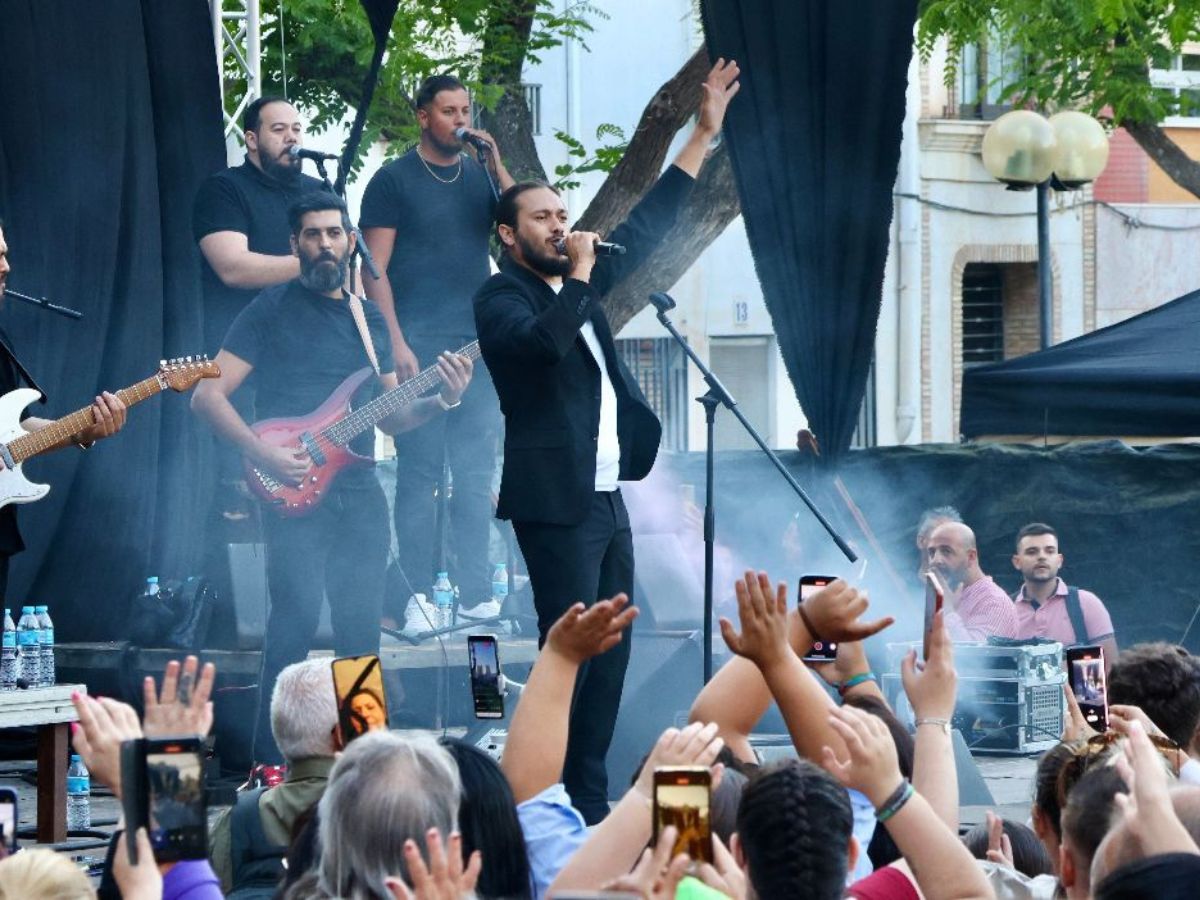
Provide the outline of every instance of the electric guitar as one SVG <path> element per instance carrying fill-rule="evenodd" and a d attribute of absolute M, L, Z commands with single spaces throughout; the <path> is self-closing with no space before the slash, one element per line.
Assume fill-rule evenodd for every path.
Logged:
<path fill-rule="evenodd" d="M 442 382 L 436 365 L 428 368 L 354 411 L 351 407 L 351 400 L 364 383 L 375 374 L 372 368 L 363 368 L 347 378 L 322 405 L 306 416 L 263 420 L 251 426 L 257 436 L 270 445 L 305 451 L 312 459 L 313 467 L 300 484 L 289 483 L 244 458 L 244 467 L 247 483 L 252 493 L 272 506 L 283 518 L 304 516 L 316 508 L 324 499 L 329 487 L 344 467 L 374 465 L 374 458 L 359 455 L 349 448 L 353 439 L 385 418 L 427 394 Z M 481 355 L 477 340 L 455 352 L 474 361 Z"/>
<path fill-rule="evenodd" d="M 28 432 L 20 425 L 20 417 L 23 410 L 40 397 L 40 393 L 30 388 L 19 388 L 0 396 L 0 458 L 4 459 L 5 467 L 0 473 L 0 507 L 13 503 L 29 503 L 39 500 L 49 492 L 50 485 L 31 483 L 22 473 L 22 463 L 45 452 L 94 424 L 95 419 L 90 405 L 55 421 L 35 432 Z M 131 407 L 169 388 L 177 392 L 187 391 L 202 378 L 220 377 L 219 367 L 205 356 L 189 357 L 160 362 L 159 369 L 153 376 L 116 392 L 126 406 Z"/>

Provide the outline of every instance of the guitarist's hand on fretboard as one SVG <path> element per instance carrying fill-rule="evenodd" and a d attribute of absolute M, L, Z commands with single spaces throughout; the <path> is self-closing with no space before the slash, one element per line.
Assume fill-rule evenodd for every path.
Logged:
<path fill-rule="evenodd" d="M 79 443 L 86 444 L 114 435 L 125 425 L 127 414 L 127 405 L 115 394 L 106 391 L 96 398 L 92 406 L 94 424 L 76 436 Z"/>
<path fill-rule="evenodd" d="M 473 372 L 473 362 L 469 357 L 446 351 L 439 355 L 436 365 L 442 382 L 440 393 L 442 399 L 447 406 L 453 406 L 458 403 L 470 382 Z"/>

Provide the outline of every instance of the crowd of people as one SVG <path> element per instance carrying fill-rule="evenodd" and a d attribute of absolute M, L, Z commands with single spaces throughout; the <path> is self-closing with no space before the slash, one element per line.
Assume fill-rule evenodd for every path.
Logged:
<path fill-rule="evenodd" d="M 902 664 L 903 687 L 916 718 L 913 733 L 898 723 L 871 673 L 862 642 L 892 625 L 890 617 L 867 622 L 868 599 L 841 579 L 796 605 L 765 573 L 748 572 L 737 584 L 738 621 L 721 620 L 721 634 L 734 656 L 696 696 L 687 726 L 665 728 L 627 790 L 598 824 L 589 827 L 561 783 L 575 680 L 589 662 L 618 645 L 638 614 L 624 596 L 570 608 L 552 625 L 514 713 L 501 762 L 466 741 L 415 732 L 373 731 L 343 745 L 329 662 L 315 658 L 287 666 L 277 679 L 271 701 L 272 734 L 288 763 L 287 779 L 277 786 L 244 792 L 212 825 L 208 859 L 157 865 L 145 831 L 115 836 L 99 896 L 201 900 L 220 897 L 350 898 L 532 898 L 561 896 L 791 898 L 1169 898 L 1193 896 L 1200 871 L 1200 659 L 1166 643 L 1133 646 L 1115 660 L 1110 674 L 1111 732 L 1095 733 L 1068 692 L 1063 740 L 1039 759 L 1028 825 L 995 817 L 960 838 L 960 807 L 950 727 L 958 690 L 946 612 L 938 613 L 926 662 L 911 653 Z M 192 657 L 168 666 L 160 687 L 147 678 L 144 715 L 114 699 L 77 694 L 74 742 L 95 777 L 121 796 L 120 744 L 135 737 L 208 733 L 215 670 Z M 667 827 L 653 841 L 653 773 L 666 766 L 702 766 L 711 770 L 712 863 L 673 853 L 676 831 Z M 26 850 L 0 862 L 0 897 L 84 897 L 97 893 L 69 860 L 48 850 Z M 777 703 L 794 744 L 795 757 L 760 765 L 748 738 L 771 702 Z M 809 667 L 800 658 L 817 636 L 840 642 L 837 661 Z M 124 843 L 138 842 L 139 862 L 131 866 Z"/>

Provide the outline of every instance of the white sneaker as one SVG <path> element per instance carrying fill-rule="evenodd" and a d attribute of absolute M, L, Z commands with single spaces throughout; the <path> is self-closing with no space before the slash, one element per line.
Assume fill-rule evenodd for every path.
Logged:
<path fill-rule="evenodd" d="M 437 629 L 438 611 L 435 603 L 422 592 L 411 596 L 406 607 L 403 632 L 412 636 Z"/>
<path fill-rule="evenodd" d="M 492 598 L 478 604 L 470 609 L 460 606 L 458 612 L 459 618 L 463 620 L 480 620 L 494 617 L 499 615 L 501 610 L 501 604 L 499 600 Z"/>

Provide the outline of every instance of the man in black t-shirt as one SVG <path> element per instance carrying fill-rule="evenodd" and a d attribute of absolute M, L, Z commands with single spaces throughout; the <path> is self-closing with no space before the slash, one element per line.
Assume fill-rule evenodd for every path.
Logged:
<path fill-rule="evenodd" d="M 471 298 L 491 272 L 488 245 L 495 200 L 483 165 L 463 153 L 464 143 L 454 134 L 459 127 L 489 144 L 488 163 L 501 191 L 513 184 L 493 140 L 487 133 L 470 129 L 470 97 L 459 79 L 443 75 L 427 78 L 415 98 L 421 138 L 415 149 L 381 168 L 368 184 L 363 198 L 360 224 L 366 242 L 385 275 L 379 280 L 364 278 L 364 288 L 388 322 L 398 377 L 408 379 L 440 351 L 461 347 L 476 338 Z M 447 457 L 453 478 L 453 501 L 449 509 L 455 564 L 450 568 L 452 579 L 460 585 L 463 607 L 474 607 L 491 593 L 488 551 L 497 438 L 501 423 L 495 392 L 482 364 L 477 364 L 475 386 L 465 395 L 462 406 L 434 427 L 407 434 L 396 441 L 398 464 L 395 510 L 399 563 L 417 592 L 431 593 L 436 558 L 434 493 Z"/>
<path fill-rule="evenodd" d="M 299 261 L 299 279 L 264 290 L 236 317 L 215 360 L 223 373 L 194 394 L 191 407 L 260 468 L 289 483 L 299 483 L 316 463 L 303 449 L 272 446 L 259 438 L 229 401 L 251 372 L 255 374 L 258 418 L 294 417 L 310 414 L 348 377 L 371 362 L 343 288 L 354 243 L 345 206 L 336 196 L 323 192 L 310 195 L 291 207 L 292 248 Z M 384 577 L 389 540 L 386 499 L 372 469 L 345 468 L 331 484 L 322 502 L 305 516 L 285 519 L 269 511 L 263 516 L 270 606 L 264 640 L 254 758 L 270 764 L 281 760 L 270 731 L 269 702 L 276 676 L 287 665 L 305 658 L 315 633 L 323 597 L 328 595 L 337 656 L 377 653 Z M 443 384 L 439 393 L 416 401 L 378 423 L 389 434 L 414 428 L 456 404 L 471 378 L 471 362 L 446 353 L 436 360 Z M 380 376 L 369 383 L 373 392 L 397 387 L 385 322 L 372 303 L 364 303 L 365 323 L 380 366 Z M 350 446 L 362 455 L 373 456 L 373 431 L 367 431 Z"/>

